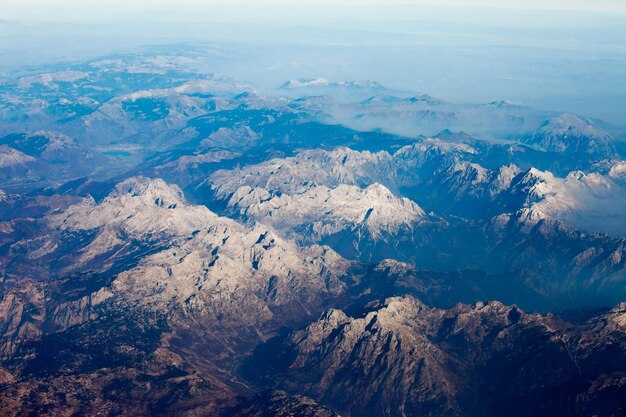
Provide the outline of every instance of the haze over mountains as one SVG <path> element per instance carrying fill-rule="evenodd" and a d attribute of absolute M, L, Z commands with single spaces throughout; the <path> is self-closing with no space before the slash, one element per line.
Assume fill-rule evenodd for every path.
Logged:
<path fill-rule="evenodd" d="M 624 126 L 579 114 L 537 109 L 504 101 L 471 104 L 451 102 L 417 92 L 388 88 L 376 81 L 303 78 L 277 83 L 274 95 L 264 93 L 252 83 L 203 70 L 222 49 L 215 45 L 179 45 L 30 68 L 2 80 L 0 99 L 0 407 L 6 415 L 112 415 L 335 416 L 622 415 L 626 410 L 626 152 Z"/>

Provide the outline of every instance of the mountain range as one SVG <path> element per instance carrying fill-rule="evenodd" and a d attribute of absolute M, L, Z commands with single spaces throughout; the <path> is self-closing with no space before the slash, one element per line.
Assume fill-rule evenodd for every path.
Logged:
<path fill-rule="evenodd" d="M 392 89 L 373 81 L 335 81 L 319 78 L 291 80 L 277 86 L 276 95 L 263 94 L 249 83 L 206 71 L 208 49 L 171 50 L 157 49 L 23 69 L 0 85 L 0 342 L 0 408 L 3 415 L 366 416 L 618 416 L 626 413 L 626 148 L 621 127 L 581 115 L 541 110 L 505 101 L 476 104 L 451 103 L 422 93 Z"/>

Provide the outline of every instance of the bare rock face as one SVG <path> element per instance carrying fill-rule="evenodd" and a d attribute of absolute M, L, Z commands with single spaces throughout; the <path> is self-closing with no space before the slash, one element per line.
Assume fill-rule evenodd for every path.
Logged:
<path fill-rule="evenodd" d="M 495 302 L 459 305 L 448 310 L 429 308 L 412 297 L 388 298 L 382 306 L 360 318 L 352 318 L 337 310 L 329 310 L 315 323 L 259 350 L 251 363 L 265 370 L 252 376 L 262 382 L 269 374 L 288 390 L 299 386 L 302 392 L 349 415 L 428 416 L 462 415 L 476 416 L 517 415 L 606 415 L 607 410 L 625 410 L 623 361 L 626 357 L 626 336 L 623 305 L 582 324 L 572 325 L 550 315 L 528 314 L 518 309 Z"/>
<path fill-rule="evenodd" d="M 312 185 L 317 185 L 334 188 L 341 184 L 364 186 L 377 182 L 384 185 L 393 183 L 394 171 L 391 154 L 384 152 L 360 152 L 341 147 L 332 151 L 318 150 L 303 151 L 292 158 L 274 159 L 258 164 L 231 171 L 220 170 L 215 173 L 204 183 L 210 186 L 218 199 L 226 199 L 241 187 L 262 188 L 271 192 L 278 192 L 292 194 L 304 192 Z"/>
<path fill-rule="evenodd" d="M 4 294 L 0 300 L 0 327 L 1 331 L 0 340 L 0 355 L 3 359 L 11 355 L 23 340 L 33 339 L 39 337 L 42 332 L 41 327 L 45 318 L 44 299 L 44 295 L 41 287 L 31 282 L 25 282 L 12 291 Z"/>
<path fill-rule="evenodd" d="M 97 236 L 87 248 L 87 255 L 92 259 L 112 250 L 108 243 L 119 239 L 120 234 L 138 239 L 147 238 L 158 243 L 166 241 L 166 248 L 143 258 L 136 267 L 127 269 L 118 275 L 112 284 L 111 290 L 122 297 L 157 311 L 169 310 L 173 319 L 185 324 L 190 318 L 211 327 L 232 328 L 234 334 L 246 332 L 236 326 L 255 322 L 255 326 L 244 326 L 253 335 L 262 324 L 271 322 L 278 317 L 294 316 L 307 317 L 309 309 L 321 302 L 321 297 L 336 297 L 345 289 L 340 277 L 345 275 L 350 264 L 328 248 L 317 246 L 299 248 L 292 242 L 279 237 L 269 228 L 259 225 L 244 226 L 232 220 L 217 216 L 204 207 L 188 205 L 177 188 L 168 186 L 160 180 L 149 180 L 140 178 L 123 182 L 101 203 L 73 207 L 53 220 L 59 227 L 88 227 L 98 230 Z"/>
<path fill-rule="evenodd" d="M 297 395 L 295 396 L 290 396 L 283 391 L 266 391 L 247 399 L 241 401 L 241 403 L 224 413 L 224 417 L 290 417 L 294 416 L 303 417 L 339 417 L 339 415 L 329 409 L 318 404 L 309 398 Z"/>
<path fill-rule="evenodd" d="M 319 242 L 325 237 L 339 233 L 362 229 L 362 233 L 368 233 L 372 239 L 381 239 L 387 236 L 398 236 L 404 233 L 410 234 L 414 228 L 418 228 L 429 221 L 427 214 L 415 203 L 405 198 L 396 197 L 385 187 L 379 184 L 373 184 L 364 189 L 355 186 L 341 185 L 333 189 L 322 186 L 315 186 L 302 193 L 291 195 L 285 194 L 273 196 L 267 190 L 242 187 L 235 192 L 228 202 L 228 207 L 242 217 L 254 220 L 272 227 L 301 241 L 308 242 Z"/>

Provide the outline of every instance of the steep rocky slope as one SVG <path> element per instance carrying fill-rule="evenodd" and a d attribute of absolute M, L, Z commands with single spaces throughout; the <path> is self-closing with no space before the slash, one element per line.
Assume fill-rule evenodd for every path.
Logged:
<path fill-rule="evenodd" d="M 519 309 L 496 302 L 459 305 L 448 310 L 430 308 L 411 297 L 389 298 L 379 307 L 359 318 L 353 318 L 336 309 L 328 311 L 316 322 L 258 350 L 248 368 L 257 381 L 279 381 L 278 385 L 291 390 L 298 390 L 351 415 L 430 416 L 457 415 L 469 416 L 478 415 L 612 415 L 625 411 L 626 403 L 621 393 L 626 376 L 622 365 L 626 356 L 625 306 L 621 305 L 584 323 L 572 325 L 550 315 L 527 314 Z"/>

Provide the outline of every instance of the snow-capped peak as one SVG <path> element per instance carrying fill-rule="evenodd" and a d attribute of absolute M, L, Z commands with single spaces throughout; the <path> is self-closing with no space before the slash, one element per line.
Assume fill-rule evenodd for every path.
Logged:
<path fill-rule="evenodd" d="M 329 80 L 319 77 L 321 78 L 305 78 L 290 80 L 282 84 L 279 88 L 284 89 L 290 89 L 312 87 L 321 86 L 325 86 L 330 84 Z"/>
<path fill-rule="evenodd" d="M 527 134 L 522 137 L 523 142 L 540 147 L 547 151 L 554 152 L 560 152 L 581 153 L 594 155 L 598 155 L 604 157 L 612 155 L 616 152 L 613 140 L 609 134 L 597 126 L 590 120 L 566 113 L 554 118 L 545 121 L 535 132 Z"/>
<path fill-rule="evenodd" d="M 599 134 L 603 135 L 607 134 L 597 127 L 594 123 L 587 119 L 585 119 L 569 113 L 565 113 L 561 115 L 550 119 L 544 122 L 540 128 L 551 133 L 565 133 L 572 132 L 585 134 L 589 136 L 593 136 Z"/>
<path fill-rule="evenodd" d="M 513 193 L 520 193 L 526 197 L 522 207 L 521 216 L 525 222 L 535 223 L 540 220 L 546 219 L 559 220 L 583 230 L 610 233 L 624 233 L 624 208 L 626 204 L 626 191 L 615 183 L 610 176 L 606 176 L 596 173 L 587 174 L 581 171 L 570 172 L 565 178 L 556 177 L 552 173 L 531 168 L 513 184 L 512 189 Z"/>

